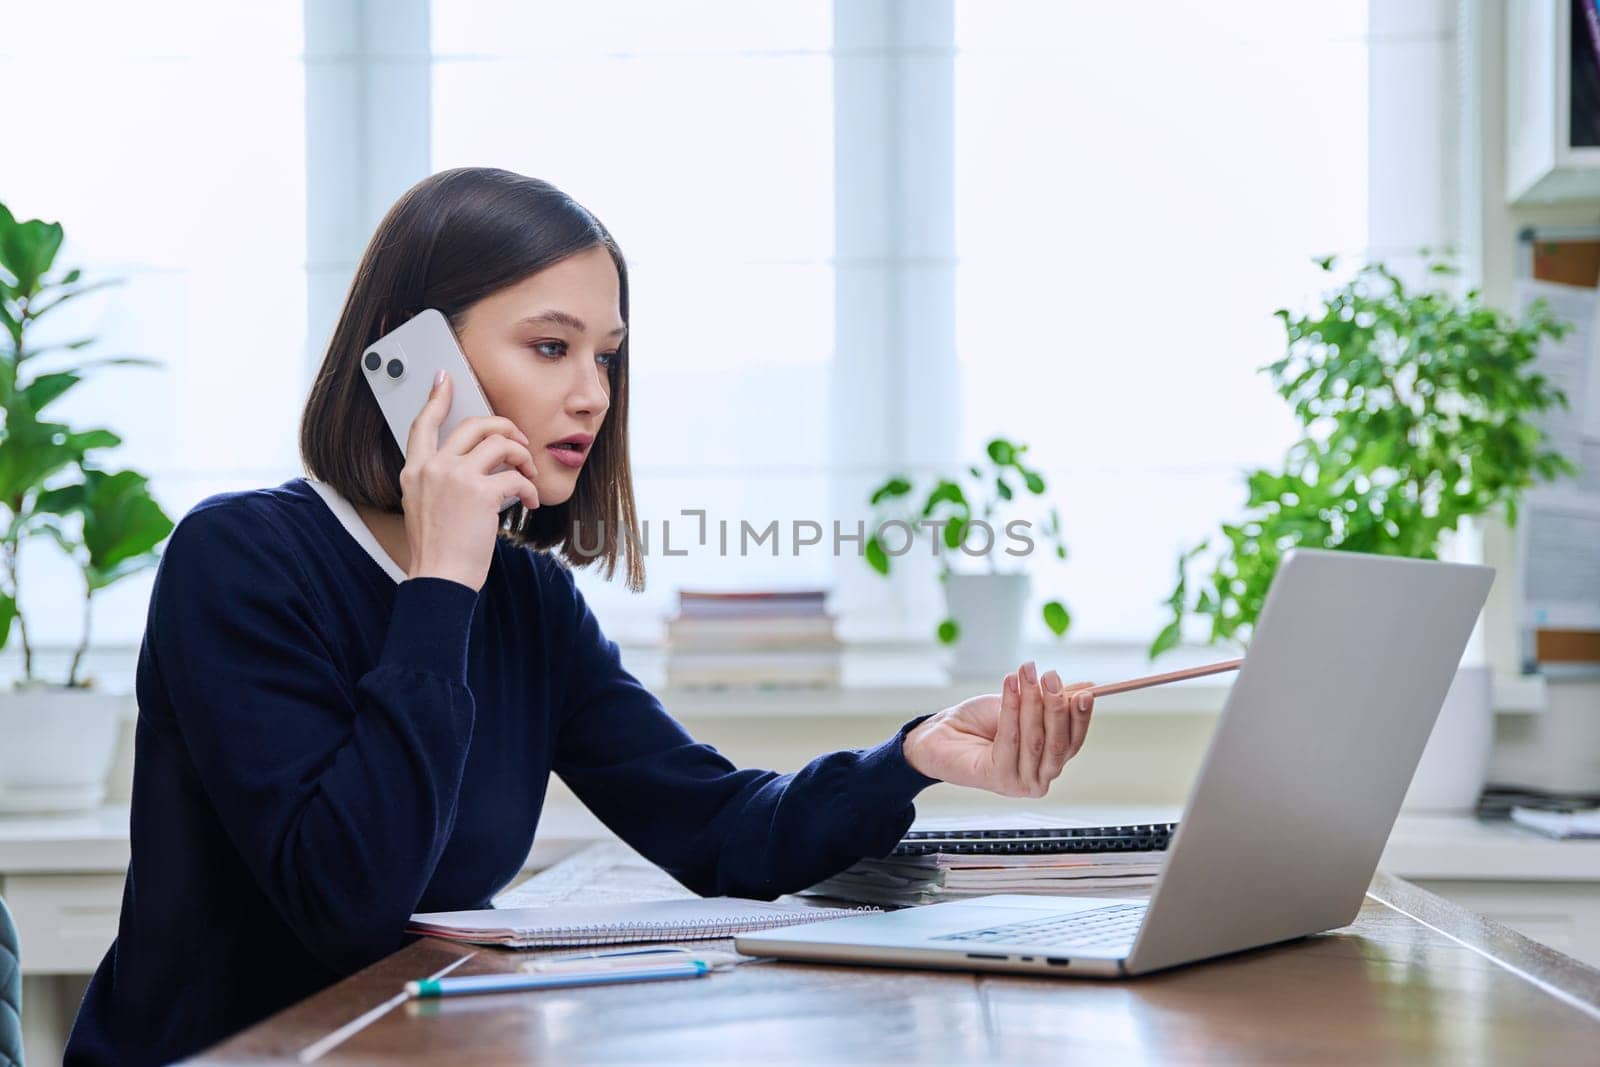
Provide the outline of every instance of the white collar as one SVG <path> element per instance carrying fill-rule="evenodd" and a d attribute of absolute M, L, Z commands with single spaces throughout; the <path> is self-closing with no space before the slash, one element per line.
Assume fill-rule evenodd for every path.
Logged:
<path fill-rule="evenodd" d="M 408 576 L 385 551 L 350 502 L 329 485 L 306 476 L 305 480 L 315 490 L 349 534 L 396 583 L 404 582 Z"/>

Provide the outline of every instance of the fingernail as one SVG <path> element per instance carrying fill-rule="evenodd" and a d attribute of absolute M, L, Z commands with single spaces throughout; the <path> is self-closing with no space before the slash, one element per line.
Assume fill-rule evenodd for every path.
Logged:
<path fill-rule="evenodd" d="M 446 376 L 446 372 L 444 368 L 441 368 L 436 371 L 433 382 L 433 388 L 437 389 L 443 382 Z"/>
<path fill-rule="evenodd" d="M 1044 676 L 1043 684 L 1046 691 L 1052 694 L 1059 694 L 1062 690 L 1062 683 L 1057 673 L 1053 669 Z"/>
<path fill-rule="evenodd" d="M 1005 678 L 1003 684 L 1003 689 L 1008 694 L 1016 694 L 1019 690 L 1017 678 L 1015 674 L 1008 674 Z"/>
<path fill-rule="evenodd" d="M 1037 684 L 1038 679 L 1035 664 L 1032 660 L 1023 665 L 1022 669 L 1023 677 L 1030 685 Z"/>
<path fill-rule="evenodd" d="M 1078 694 L 1075 702 L 1078 711 L 1089 711 L 1092 701 L 1092 697 L 1086 691 Z"/>

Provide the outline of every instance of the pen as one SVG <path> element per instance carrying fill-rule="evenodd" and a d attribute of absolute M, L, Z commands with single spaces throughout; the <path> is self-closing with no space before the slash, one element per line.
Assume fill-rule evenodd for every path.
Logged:
<path fill-rule="evenodd" d="M 711 973 L 712 967 L 701 960 L 688 960 L 681 966 L 669 967 L 655 966 L 635 971 L 625 971 L 610 969 L 593 972 L 564 974 L 494 974 L 406 982 L 406 992 L 413 998 L 426 999 L 468 994 L 506 992 L 675 978 L 699 978 Z"/>
<path fill-rule="evenodd" d="M 703 962 L 715 970 L 728 969 L 752 958 L 735 953 L 705 948 L 672 947 L 543 957 L 524 962 L 519 969 L 525 972 L 543 973 L 560 972 L 565 973 L 602 970 L 655 969 L 680 965 L 692 960 Z"/>
<path fill-rule="evenodd" d="M 530 962 L 534 964 L 587 960 L 605 960 L 644 957 L 649 956 L 670 956 L 680 958 L 690 953 L 690 949 L 683 947 L 673 946 L 671 947 L 656 947 L 574 953 L 569 953 L 556 956 L 546 956 Z"/>
<path fill-rule="evenodd" d="M 574 973 L 657 970 L 664 968 L 681 967 L 696 960 L 707 962 L 696 956 L 653 956 L 643 958 L 547 959 L 531 961 L 522 965 L 520 970 L 524 972 L 541 973 Z"/>

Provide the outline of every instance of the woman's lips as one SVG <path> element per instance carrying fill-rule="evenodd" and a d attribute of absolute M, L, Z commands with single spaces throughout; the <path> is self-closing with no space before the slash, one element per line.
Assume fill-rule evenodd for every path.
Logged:
<path fill-rule="evenodd" d="M 555 457 L 557 461 L 570 468 L 578 468 L 582 466 L 586 457 L 586 451 L 554 446 L 548 446 L 546 451 Z"/>

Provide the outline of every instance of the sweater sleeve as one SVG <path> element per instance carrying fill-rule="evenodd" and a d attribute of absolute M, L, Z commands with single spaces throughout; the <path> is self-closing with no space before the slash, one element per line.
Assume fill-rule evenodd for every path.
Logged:
<path fill-rule="evenodd" d="M 451 831 L 474 718 L 474 702 L 466 678 L 468 637 L 478 592 L 443 578 L 415 578 L 399 583 L 379 659 L 353 684 L 341 673 L 298 564 L 264 519 L 238 509 L 212 508 L 190 512 L 173 532 L 158 572 L 146 638 L 193 766 L 221 824 L 262 890 L 308 951 L 335 970 L 348 973 L 400 947 L 406 922 L 429 881 Z"/>
<path fill-rule="evenodd" d="M 606 638 L 580 593 L 573 584 L 574 618 L 567 696 L 553 769 L 602 822 L 643 855 L 701 896 L 726 895 L 765 899 L 806 888 L 867 856 L 886 856 L 913 822 L 915 794 L 938 781 L 909 766 L 902 747 L 904 734 L 928 715 L 914 718 L 876 747 L 823 754 L 793 773 L 738 768 L 709 744 L 697 743 L 620 662 L 617 645 Z"/>

